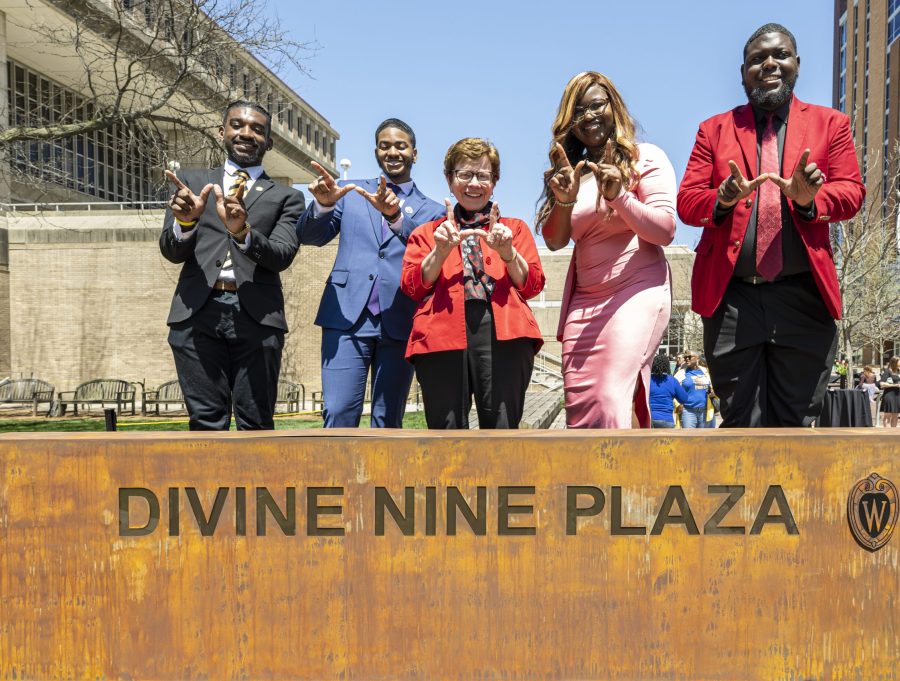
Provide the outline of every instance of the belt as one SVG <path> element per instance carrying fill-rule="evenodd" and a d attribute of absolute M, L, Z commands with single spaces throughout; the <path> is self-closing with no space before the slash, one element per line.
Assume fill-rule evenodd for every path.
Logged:
<path fill-rule="evenodd" d="M 235 281 L 229 280 L 217 280 L 212 287 L 216 290 L 224 291 L 229 292 L 236 292 L 238 287 Z"/>
<path fill-rule="evenodd" d="M 736 277 L 734 278 L 741 282 L 753 285 L 758 285 L 763 284 L 772 283 L 781 279 L 780 277 L 777 277 L 773 280 L 768 280 L 763 277 L 759 276 L 750 276 L 748 277 Z"/>
<path fill-rule="evenodd" d="M 733 277 L 734 280 L 752 285 L 756 285 L 767 284 L 810 275 L 810 272 L 801 272 L 782 276 L 777 276 L 771 281 L 767 280 L 763 277 L 759 276 L 739 277 Z"/>

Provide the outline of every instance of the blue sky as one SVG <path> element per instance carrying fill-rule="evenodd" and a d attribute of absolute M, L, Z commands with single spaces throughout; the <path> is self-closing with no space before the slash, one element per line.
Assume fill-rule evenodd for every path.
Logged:
<path fill-rule="evenodd" d="M 296 39 L 316 41 L 320 49 L 307 61 L 310 75 L 288 72 L 280 75 L 331 122 L 340 135 L 336 156 L 352 160 L 351 177 L 375 177 L 379 171 L 374 159 L 373 129 L 384 119 L 396 115 L 416 130 L 419 160 L 413 171 L 416 184 L 438 202 L 450 194 L 442 175 L 442 159 L 449 145 L 465 136 L 489 137 L 500 150 L 502 177 L 494 193 L 505 215 L 522 218 L 533 226 L 534 204 L 541 191 L 541 174 L 548 164 L 549 131 L 565 82 L 578 71 L 597 70 L 607 74 L 619 88 L 640 127 L 639 138 L 657 144 L 669 155 L 680 181 L 700 121 L 745 101 L 739 75 L 743 43 L 759 25 L 774 20 L 794 31 L 802 64 L 795 93 L 806 101 L 830 106 L 832 85 L 833 3 L 823 0 L 764 1 L 753 3 L 690 1 L 535 3 L 508 2 L 436 3 L 301 3 L 291 0 L 271 0 L 267 8 Z M 679 225 L 675 243 L 696 244 L 701 230 Z"/>

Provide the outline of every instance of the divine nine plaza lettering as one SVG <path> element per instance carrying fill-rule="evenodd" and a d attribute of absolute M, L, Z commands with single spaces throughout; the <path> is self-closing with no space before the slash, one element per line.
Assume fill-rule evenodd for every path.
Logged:
<path fill-rule="evenodd" d="M 218 487 L 214 494 L 191 487 L 170 487 L 162 495 L 144 487 L 123 487 L 118 490 L 119 536 L 138 537 L 165 531 L 171 536 L 180 536 L 187 527 L 196 527 L 204 538 L 228 534 L 266 536 L 270 534 L 340 537 L 348 531 L 343 517 L 347 500 L 344 487 L 301 487 L 302 498 L 298 503 L 298 488 L 291 486 L 276 494 L 265 487 Z M 668 528 L 691 535 L 759 535 L 766 525 L 792 536 L 800 532 L 782 486 L 770 484 L 762 494 L 747 491 L 744 485 L 713 484 L 689 493 L 679 484 L 666 487 L 656 508 L 648 517 L 634 510 L 636 496 L 620 486 L 567 485 L 559 487 L 559 520 L 547 527 L 564 531 L 566 536 L 577 536 L 582 525 L 607 513 L 610 536 L 659 536 Z M 474 535 L 531 536 L 538 534 L 535 486 L 518 485 L 493 487 L 490 494 L 487 486 L 461 487 L 408 486 L 396 491 L 377 485 L 369 498 L 371 524 L 364 524 L 376 536 L 397 532 L 404 536 L 455 536 L 461 529 Z M 753 511 L 751 524 L 741 522 L 733 510 L 742 499 Z"/>

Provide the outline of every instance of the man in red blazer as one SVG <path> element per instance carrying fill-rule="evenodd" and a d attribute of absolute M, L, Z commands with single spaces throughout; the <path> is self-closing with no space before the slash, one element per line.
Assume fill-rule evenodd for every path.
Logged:
<path fill-rule="evenodd" d="M 703 317 L 705 352 L 716 394 L 721 398 L 723 427 L 808 426 L 818 417 L 836 350 L 837 334 L 835 320 L 841 317 L 841 300 L 829 237 L 829 222 L 851 219 L 859 210 L 865 195 L 847 116 L 829 108 L 804 103 L 792 95 L 800 64 L 794 36 L 780 24 L 766 24 L 753 33 L 745 45 L 741 75 L 749 103 L 702 122 L 678 193 L 677 208 L 682 222 L 703 228 L 692 275 L 692 308 Z"/>

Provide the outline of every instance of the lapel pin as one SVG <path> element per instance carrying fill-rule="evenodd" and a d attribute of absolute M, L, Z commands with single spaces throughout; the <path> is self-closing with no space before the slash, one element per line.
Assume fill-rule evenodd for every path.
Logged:
<path fill-rule="evenodd" d="M 256 191 L 261 191 L 264 189 L 260 186 L 256 186 Z"/>
<path fill-rule="evenodd" d="M 412 215 L 413 214 L 413 210 L 411 206 L 406 206 L 404 210 L 408 215 Z"/>

